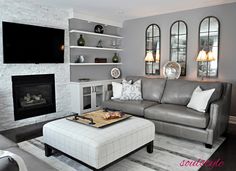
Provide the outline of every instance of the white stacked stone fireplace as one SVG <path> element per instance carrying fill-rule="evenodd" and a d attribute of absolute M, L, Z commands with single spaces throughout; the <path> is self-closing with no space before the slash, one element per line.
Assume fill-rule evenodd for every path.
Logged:
<path fill-rule="evenodd" d="M 70 75 L 70 71 L 68 63 L 69 54 L 68 49 L 68 38 L 69 40 L 68 31 L 68 25 L 69 11 L 60 9 L 57 9 L 53 7 L 47 7 L 40 5 L 39 6 L 35 0 L 35 2 L 26 0 L 27 1 L 15 0 L 8 0 L 1 3 L 0 10 L 0 23 L 4 21 L 29 24 L 56 28 L 65 29 L 65 55 L 64 64 L 3 64 L 2 31 L 2 24 L 0 24 L 0 131 L 13 128 L 36 123 L 61 117 L 67 115 L 70 111 L 70 93 L 69 89 Z M 12 76 L 21 75 L 38 75 L 40 74 L 54 74 L 55 80 L 55 93 L 56 111 L 48 114 L 28 118 L 15 121 L 14 114 L 14 109 L 12 91 Z"/>

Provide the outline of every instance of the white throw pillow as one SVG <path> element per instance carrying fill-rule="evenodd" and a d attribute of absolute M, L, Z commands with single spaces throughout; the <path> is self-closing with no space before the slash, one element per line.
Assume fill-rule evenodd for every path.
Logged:
<path fill-rule="evenodd" d="M 207 106 L 210 99 L 215 90 L 215 89 L 206 90 L 204 91 L 198 86 L 193 92 L 192 96 L 189 103 L 188 103 L 187 107 L 190 108 L 191 108 L 200 112 L 204 112 L 205 114 Z"/>
<path fill-rule="evenodd" d="M 113 97 L 110 98 L 113 99 L 120 99 L 120 98 L 122 94 L 122 84 L 125 83 L 131 84 L 132 82 L 132 80 L 126 81 L 127 80 L 122 80 L 122 83 L 112 82 Z"/>
<path fill-rule="evenodd" d="M 133 83 L 134 84 L 123 83 L 122 90 L 122 94 L 120 99 L 123 100 L 142 100 L 141 85 L 141 80 L 139 80 Z"/>

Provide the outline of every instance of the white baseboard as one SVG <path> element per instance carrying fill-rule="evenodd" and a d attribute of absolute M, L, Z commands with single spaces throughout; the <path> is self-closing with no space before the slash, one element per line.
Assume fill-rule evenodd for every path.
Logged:
<path fill-rule="evenodd" d="M 236 116 L 230 116 L 229 119 L 229 123 L 232 124 L 236 124 Z"/>

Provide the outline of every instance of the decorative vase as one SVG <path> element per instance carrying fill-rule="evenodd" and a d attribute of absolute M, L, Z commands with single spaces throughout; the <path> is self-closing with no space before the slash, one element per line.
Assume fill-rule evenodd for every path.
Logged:
<path fill-rule="evenodd" d="M 85 61 L 85 59 L 84 55 L 78 55 L 76 61 L 75 59 L 75 63 L 84 63 Z"/>
<path fill-rule="evenodd" d="M 84 46 L 85 45 L 85 41 L 82 35 L 80 35 L 80 37 L 77 42 L 77 45 L 80 46 Z"/>
<path fill-rule="evenodd" d="M 117 54 L 118 53 L 115 53 L 112 59 L 113 64 L 114 63 L 118 63 L 119 62 L 119 58 Z"/>

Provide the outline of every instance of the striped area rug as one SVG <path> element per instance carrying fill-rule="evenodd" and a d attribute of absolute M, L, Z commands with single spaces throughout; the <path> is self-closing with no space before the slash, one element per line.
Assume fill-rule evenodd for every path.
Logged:
<path fill-rule="evenodd" d="M 184 160 L 196 160 L 200 159 L 205 160 L 209 159 L 210 157 L 224 141 L 224 138 L 219 138 L 215 143 L 212 149 L 205 148 L 204 144 L 192 141 L 156 134 L 154 145 L 154 152 L 151 154 L 147 153 L 145 148 L 144 148 L 117 163 L 106 169 L 106 171 L 197 171 L 201 167 L 184 167 L 180 166 L 180 162 Z M 44 157 L 44 146 L 42 136 L 37 138 L 22 142 L 18 144 L 21 148 L 47 163 L 53 167 L 60 171 L 90 171 L 90 169 L 67 157 L 57 152 L 53 156 L 49 157 Z"/>

